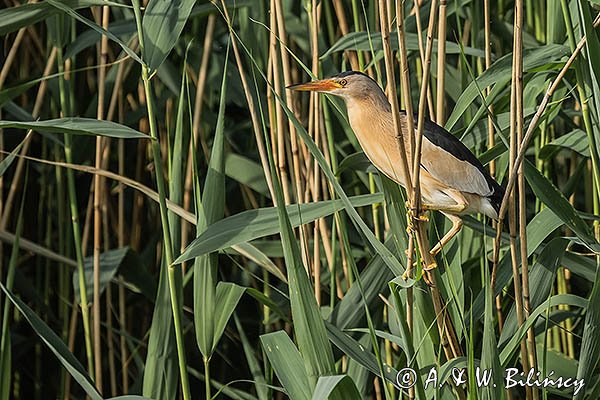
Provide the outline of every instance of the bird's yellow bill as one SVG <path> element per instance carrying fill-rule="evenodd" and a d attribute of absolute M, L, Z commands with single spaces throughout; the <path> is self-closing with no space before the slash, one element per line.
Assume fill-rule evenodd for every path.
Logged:
<path fill-rule="evenodd" d="M 287 87 L 287 89 L 301 91 L 307 91 L 326 92 L 343 87 L 335 81 L 331 79 L 323 79 L 325 80 L 320 80 L 299 84 L 291 85 Z"/>

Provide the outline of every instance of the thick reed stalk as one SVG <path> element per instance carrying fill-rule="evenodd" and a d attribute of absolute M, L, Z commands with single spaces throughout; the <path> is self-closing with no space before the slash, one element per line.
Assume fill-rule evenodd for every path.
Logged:
<path fill-rule="evenodd" d="M 276 123 L 271 127 L 276 129 L 276 141 L 273 142 L 273 150 L 276 151 L 276 161 L 278 171 L 282 185 L 284 200 L 286 205 L 291 203 L 291 196 L 290 192 L 288 172 L 286 164 L 285 137 L 285 120 L 284 113 L 281 106 L 278 102 L 274 101 L 273 106 L 275 110 L 275 117 Z M 281 76 L 281 71 L 277 47 L 277 27 L 275 7 L 275 0 L 271 0 L 270 9 L 270 56 L 273 78 L 273 85 L 278 96 L 282 97 Z"/>
<path fill-rule="evenodd" d="M 421 71 L 425 62 L 425 46 L 423 40 L 422 34 L 423 30 L 422 26 L 420 10 L 420 4 L 422 0 L 414 0 L 414 10 L 416 23 L 419 52 L 420 57 L 418 61 L 420 61 Z M 427 103 L 430 117 L 433 121 L 435 118 L 435 109 L 433 103 L 433 99 L 429 83 L 427 83 Z"/>
<path fill-rule="evenodd" d="M 420 188 L 418 179 L 420 160 L 420 151 L 423 128 L 427 85 L 433 38 L 433 32 L 437 7 L 437 1 L 433 0 L 429 24 L 427 51 L 425 59 L 430 61 L 424 64 L 424 71 L 419 108 L 419 118 L 420 128 L 415 139 L 415 151 L 411 153 L 413 157 L 413 170 L 411 178 L 404 142 L 401 138 L 404 131 L 399 118 L 399 109 L 395 86 L 394 74 L 391 53 L 388 19 L 384 0 L 379 1 L 380 22 L 389 91 L 389 98 L 392 108 L 392 113 L 400 150 L 403 176 L 410 201 L 410 207 L 415 210 L 419 210 L 420 198 Z M 432 297 L 443 346 L 447 359 L 449 360 L 460 354 L 459 344 L 453 329 L 447 318 L 438 288 L 434 286 L 432 290 Z M 416 239 L 425 264 L 429 266 L 435 264 L 429 252 L 429 244 L 425 225 L 420 221 L 416 221 Z M 429 273 L 429 279 L 435 285 L 435 277 L 434 273 Z"/>
<path fill-rule="evenodd" d="M 311 68 L 314 76 L 319 76 L 319 49 L 318 44 L 319 28 L 321 17 L 321 6 L 317 0 L 312 0 L 311 13 L 311 49 L 312 57 Z M 320 251 L 319 228 L 320 220 L 314 222 L 313 237 L 313 259 L 312 266 L 315 288 L 315 296 L 319 305 L 321 302 L 321 286 L 320 279 L 321 275 L 320 266 Z M 321 120 L 322 112 L 320 104 L 320 94 L 316 92 L 312 92 L 313 116 L 313 131 L 308 130 L 318 147 L 321 140 Z M 314 160 L 312 171 L 313 171 L 311 188 L 313 201 L 318 201 L 320 196 L 320 178 L 321 174 L 316 160 Z"/>
<path fill-rule="evenodd" d="M 275 199 L 273 190 L 272 181 L 268 160 L 261 127 L 254 103 L 252 95 L 250 91 L 246 76 L 243 68 L 242 59 L 240 55 L 235 33 L 233 32 L 232 23 L 224 0 L 221 0 L 222 12 L 226 20 L 230 34 L 232 46 L 241 81 L 245 96 L 247 101 L 258 150 L 265 177 L 271 198 Z"/>
<path fill-rule="evenodd" d="M 163 237 L 165 262 L 168 266 L 168 276 L 170 295 L 177 349 L 179 370 L 184 400 L 191 400 L 187 368 L 185 346 L 183 337 L 181 296 L 176 287 L 176 275 L 182 272 L 173 264 L 174 258 L 166 200 L 167 196 L 164 179 L 158 131 L 154 107 L 154 97 L 148 67 L 145 63 L 142 67 L 142 79 L 144 87 L 150 132 L 152 140 L 151 146 L 155 171 L 157 188 L 159 196 L 159 207 Z M 139 0 L 132 0 L 137 26 L 139 44 L 143 54 L 144 44 L 144 38 L 142 28 L 142 21 Z"/>
<path fill-rule="evenodd" d="M 183 206 L 186 210 L 190 210 L 192 197 L 193 178 L 192 161 L 193 153 L 197 148 L 193 147 L 201 145 L 205 157 L 208 161 L 210 153 L 207 147 L 201 131 L 201 119 L 202 115 L 204 91 L 206 86 L 210 55 L 212 49 L 215 26 L 216 16 L 212 14 L 208 16 L 204 37 L 202 57 L 198 72 L 194 104 L 193 121 L 192 130 L 193 128 L 193 140 L 194 146 L 190 145 L 187 157 L 187 161 L 184 187 Z M 181 228 L 181 245 L 183 250 L 188 243 L 189 225 L 186 221 L 182 221 Z"/>
<path fill-rule="evenodd" d="M 440 0 L 439 10 L 438 29 L 437 75 L 437 86 L 436 93 L 437 97 L 436 102 L 437 107 L 436 112 L 436 123 L 441 126 L 443 126 L 445 122 L 445 75 L 446 53 L 446 4 L 447 0 Z"/>
<path fill-rule="evenodd" d="M 25 34 L 27 28 L 21 28 L 18 32 L 13 41 L 0 70 L 0 91 L 3 87 L 9 72 L 15 60 L 21 43 Z M 0 129 L 0 151 L 4 150 L 4 136 L 3 129 Z M 0 195 L 0 216 L 2 216 L 4 211 L 4 196 Z M 4 177 L 0 175 L 0 194 L 4 193 Z M 3 276 L 3 266 L 0 264 L 0 276 Z M 0 244 L 0 259 L 3 255 L 3 250 Z M 0 297 L 0 307 L 2 303 L 2 299 Z M 1 161 L 4 157 L 3 154 L 0 158 Z M 0 119 L 2 115 L 0 109 Z"/>
<path fill-rule="evenodd" d="M 522 134 L 523 120 L 522 97 L 523 96 L 522 67 L 522 39 L 523 7 L 522 0 L 515 0 L 514 34 L 512 66 L 511 105 L 510 120 L 509 173 L 515 172 L 519 175 L 519 167 L 516 172 L 511 170 L 514 160 L 519 149 L 520 137 L 520 131 Z M 513 274 L 515 306 L 519 327 L 523 324 L 525 319 L 523 301 L 522 284 L 519 272 L 519 257 L 517 243 L 517 217 L 521 208 L 517 209 L 516 199 L 517 194 L 514 190 L 510 193 L 509 215 L 510 252 Z M 522 367 L 524 371 L 529 370 L 529 359 L 527 342 L 523 339 L 520 346 Z M 532 388 L 526 387 L 526 396 L 528 399 L 532 398 Z"/>
<path fill-rule="evenodd" d="M 491 32 L 490 25 L 491 21 L 490 6 L 490 0 L 484 0 L 484 26 L 485 48 L 485 70 L 489 69 L 492 65 L 491 38 Z M 488 136 L 488 149 L 494 148 L 495 143 L 495 132 L 492 115 L 493 115 L 493 105 L 488 106 L 487 128 Z M 495 299 L 495 303 L 498 320 L 498 327 L 500 333 L 502 330 L 504 321 L 502 311 L 502 294 L 498 294 Z M 496 170 L 494 159 L 489 164 L 490 175 L 494 178 Z M 486 95 L 490 95 L 491 89 L 489 86 L 486 90 Z M 496 227 L 496 222 L 493 222 L 493 226 Z M 496 253 L 495 247 L 492 254 Z M 495 240 L 492 245 L 496 246 Z"/>
<path fill-rule="evenodd" d="M 343 36 L 349 34 L 349 29 L 343 6 L 342 1 L 340 0 L 333 0 L 333 5 L 334 9 L 339 25 L 340 30 Z M 357 56 L 357 52 L 350 51 L 346 51 L 345 53 L 349 60 L 353 70 L 359 70 L 360 68 Z"/>
<path fill-rule="evenodd" d="M 1 219 L 0 220 L 0 232 L 6 229 L 8 219 L 10 216 L 16 194 L 22 190 L 21 181 L 24 172 L 25 162 L 25 158 L 19 157 L 15 171 L 4 207 Z M 44 101 L 46 91 L 48 84 L 47 80 L 42 80 L 39 86 L 33 109 L 31 114 L 35 118 L 39 117 Z M 42 75 L 46 77 L 51 73 L 56 61 L 57 49 L 53 48 L 48 57 L 45 68 Z M 28 153 L 31 142 L 31 137 L 30 139 L 25 140 L 20 152 L 20 156 L 24 156 Z"/>
<path fill-rule="evenodd" d="M 421 85 L 419 106 L 418 109 L 418 120 L 416 132 L 414 154 L 413 152 L 412 176 L 411 207 L 419 213 L 421 196 L 420 191 L 420 164 L 422 142 L 425 118 L 426 96 L 429 85 L 428 84 L 430 73 L 431 57 L 433 45 L 433 37 L 437 12 L 437 1 L 432 0 L 428 28 L 426 49 L 423 67 L 423 75 Z M 435 281 L 435 274 L 429 270 L 428 275 L 433 285 L 432 292 L 432 296 L 443 345 L 447 339 L 449 347 L 445 346 L 444 349 L 448 359 L 460 356 L 462 352 L 454 329 L 452 323 L 443 303 L 441 295 Z M 426 266 L 430 266 L 436 264 L 433 258 L 429 253 L 429 247 L 428 238 L 425 229 L 417 229 L 417 241 Z M 422 224 L 421 221 L 416 224 Z"/>
<path fill-rule="evenodd" d="M 124 185 L 120 185 L 118 193 L 117 217 L 118 221 L 117 235 L 119 248 L 126 246 L 125 231 L 125 206 Z M 127 360 L 128 356 L 126 337 L 123 333 L 119 337 L 121 368 L 121 382 L 123 393 L 129 393 L 128 366 Z M 124 279 L 120 275 L 118 289 L 118 299 L 119 305 L 118 310 L 119 329 L 123 332 L 127 332 L 125 293 Z M 118 140 L 118 172 L 120 176 L 125 176 L 125 146 L 124 139 Z M 119 89 L 118 96 L 118 119 L 121 124 L 124 118 L 124 110 L 123 91 Z"/>
<path fill-rule="evenodd" d="M 527 146 L 534 134 L 538 124 L 552 96 L 562 81 L 562 80 L 583 48 L 586 42 L 586 38 L 584 35 L 580 40 L 569 58 L 547 90 L 536 112 L 531 119 L 515 160 L 512 164 L 511 172 L 506 186 L 506 192 L 501 205 L 499 213 L 499 221 L 495 241 L 500 244 L 500 238 L 502 231 L 502 222 L 508 208 L 509 199 L 509 195 L 514 187 L 517 176 L 518 167 L 520 166 L 524 158 Z M 498 249 L 496 249 L 493 259 L 494 261 L 494 267 L 492 273 L 492 289 L 494 289 L 497 269 Z M 600 177 L 595 176 L 600 173 L 597 168 L 593 168 L 594 178 L 597 182 L 600 182 Z M 593 24 L 596 28 L 600 23 L 600 16 L 597 16 Z"/>
<path fill-rule="evenodd" d="M 407 132 L 414 132 L 414 127 L 413 108 L 411 94 L 410 73 L 407 56 L 407 52 L 404 25 L 404 6 L 402 0 L 396 0 L 396 28 L 398 37 L 400 65 L 400 75 L 402 92 L 406 114 Z M 407 289 L 406 300 L 406 317 L 408 330 L 412 333 L 413 331 L 414 289 L 411 287 Z M 410 235 L 409 238 L 407 260 L 407 276 L 411 275 L 413 261 L 414 247 L 414 235 Z M 409 137 L 410 154 L 414 154 L 414 135 L 410 134 Z M 409 398 L 413 399 L 415 395 L 414 387 L 409 389 Z"/>
<path fill-rule="evenodd" d="M 283 15 L 281 0 L 275 0 L 275 10 L 277 21 L 277 27 L 280 46 L 279 46 L 284 83 L 286 87 L 292 84 L 292 69 L 289 61 L 289 57 L 287 51 L 287 35 L 285 25 L 285 19 Z M 302 198 L 302 194 L 304 190 L 304 184 L 301 175 L 301 166 L 299 146 L 305 146 L 302 142 L 299 145 L 295 127 L 292 121 L 288 121 L 289 138 L 292 156 L 292 166 L 294 178 L 294 182 L 296 201 L 300 202 Z M 289 92 L 285 97 L 287 107 L 296 113 L 296 108 L 294 104 L 292 95 Z M 302 244 L 303 229 L 300 230 Z"/>
<path fill-rule="evenodd" d="M 77 263 L 79 291 L 80 295 L 86 353 L 88 372 L 90 376 L 94 376 L 94 356 L 92 342 L 92 334 L 90 324 L 89 304 L 85 279 L 84 267 L 83 246 L 79 221 L 75 182 L 73 170 L 67 168 L 67 188 L 69 199 L 74 244 Z M 64 62 L 62 54 L 62 49 L 56 47 L 57 61 L 57 69 L 61 74 L 59 78 L 59 86 L 61 107 L 63 110 L 63 115 L 68 115 L 67 96 L 64 79 L 62 73 L 64 70 Z M 65 161 L 72 164 L 72 140 L 69 134 L 64 135 L 64 143 Z M 24 158 L 19 159 L 24 161 Z"/>
<path fill-rule="evenodd" d="M 93 255 L 93 277 L 94 281 L 93 292 L 93 318 L 95 377 L 96 386 L 99 392 L 102 393 L 103 380 L 102 367 L 101 326 L 100 281 L 100 255 L 102 239 L 101 238 L 102 220 L 101 215 L 102 189 L 102 178 L 98 175 L 94 175 L 94 232 Z M 108 57 L 108 37 L 103 35 L 101 39 L 100 50 L 100 63 L 98 71 L 98 94 L 97 117 L 98 121 L 104 119 L 105 84 L 106 76 L 106 65 Z M 97 168 L 101 168 L 103 144 L 103 136 L 97 136 L 96 141 L 95 164 Z M 104 29 L 108 29 L 110 10 L 110 6 L 102 6 L 102 25 Z"/>

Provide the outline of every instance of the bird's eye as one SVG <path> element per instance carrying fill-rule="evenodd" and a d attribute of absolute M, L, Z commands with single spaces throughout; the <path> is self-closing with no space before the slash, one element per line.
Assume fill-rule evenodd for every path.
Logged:
<path fill-rule="evenodd" d="M 347 82 L 347 80 L 346 79 L 342 79 L 337 82 L 342 86 L 346 86 Z"/>

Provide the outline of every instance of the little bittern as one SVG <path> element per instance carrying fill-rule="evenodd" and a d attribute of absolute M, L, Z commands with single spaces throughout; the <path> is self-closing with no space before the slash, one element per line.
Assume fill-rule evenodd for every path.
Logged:
<path fill-rule="evenodd" d="M 449 231 L 431 251 L 431 255 L 436 255 L 460 230 L 462 226 L 460 215 L 481 213 L 493 219 L 497 219 L 504 192 L 503 188 L 490 176 L 481 163 L 466 146 L 444 128 L 426 119 L 424 126 L 421 157 L 420 186 L 423 209 L 438 210 L 450 219 L 453 225 Z M 376 82 L 362 72 L 348 71 L 327 79 L 289 86 L 293 90 L 322 92 L 338 96 L 345 100 L 350 124 L 361 146 L 369 159 L 377 169 L 399 184 L 405 186 L 401 157 L 394 125 L 391 106 L 385 94 Z M 400 112 L 401 134 L 407 154 L 407 159 L 411 161 L 410 146 L 410 134 L 407 130 L 406 112 Z"/>

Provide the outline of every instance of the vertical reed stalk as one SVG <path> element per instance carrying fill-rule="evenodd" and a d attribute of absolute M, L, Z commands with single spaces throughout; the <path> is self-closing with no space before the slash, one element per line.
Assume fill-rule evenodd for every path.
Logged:
<path fill-rule="evenodd" d="M 164 178 L 162 160 L 154 107 L 154 97 L 148 67 L 143 63 L 142 68 L 142 79 L 144 87 L 150 132 L 152 140 L 151 145 L 159 199 L 159 205 L 163 237 L 165 261 L 168 267 L 168 277 L 171 302 L 178 357 L 179 370 L 184 400 L 191 400 L 187 369 L 185 346 L 183 336 L 183 330 L 181 321 L 182 313 L 181 295 L 177 292 L 176 283 L 176 274 L 182 272 L 173 264 L 174 258 L 166 200 L 167 196 Z M 132 0 L 137 26 L 139 45 L 143 55 L 144 39 L 142 28 L 142 21 L 139 0 Z"/>
<path fill-rule="evenodd" d="M 92 344 L 92 334 L 90 324 L 90 319 L 88 298 L 85 279 L 83 249 L 83 245 L 79 221 L 74 174 L 72 169 L 67 169 L 67 185 L 75 251 L 77 263 L 79 292 L 81 301 L 81 306 L 88 372 L 90 376 L 94 376 L 94 356 Z M 63 115 L 68 115 L 69 111 L 67 103 L 67 94 L 62 73 L 64 70 L 64 63 L 62 49 L 56 47 L 56 54 L 57 68 L 60 74 L 59 79 L 60 98 Z M 64 137 L 64 143 L 65 161 L 72 164 L 72 140 L 70 135 L 66 134 Z"/>
<path fill-rule="evenodd" d="M 265 177 L 271 198 L 275 199 L 273 190 L 272 181 L 266 150 L 258 117 L 255 107 L 253 98 L 250 92 L 246 76 L 243 67 L 237 43 L 236 35 L 232 27 L 232 23 L 224 0 L 221 0 L 221 10 L 227 23 L 230 34 L 232 45 L 237 66 L 245 96 L 247 101 L 253 128 L 261 162 L 264 171 Z"/>
<path fill-rule="evenodd" d="M 292 72 L 287 51 L 287 35 L 285 25 L 285 19 L 283 14 L 281 0 L 275 0 L 275 10 L 277 21 L 277 27 L 280 45 L 280 54 L 283 73 L 283 77 L 285 86 L 289 86 L 293 83 L 292 78 Z M 299 145 L 295 128 L 290 120 L 288 126 L 290 144 L 292 156 L 292 167 L 294 178 L 294 182 L 296 201 L 300 202 L 302 198 L 302 194 L 304 190 L 304 184 L 301 175 L 301 163 L 300 159 Z M 295 111 L 295 108 L 292 95 L 288 93 L 285 97 L 286 105 L 290 110 Z M 303 241 L 304 231 L 300 228 L 301 244 Z M 303 142 L 299 144 L 303 147 Z"/>
<path fill-rule="evenodd" d="M 102 186 L 102 178 L 97 173 L 94 177 L 94 234 L 93 257 L 93 275 L 94 279 L 93 300 L 93 324 L 95 375 L 95 381 L 98 391 L 102 393 L 103 382 L 102 365 L 101 329 L 100 278 L 100 264 L 101 236 L 102 222 L 101 218 Z M 98 94 L 97 117 L 98 121 L 104 119 L 105 83 L 106 75 L 106 65 L 108 57 L 108 36 L 102 35 L 100 47 L 100 63 L 98 73 Z M 96 144 L 95 165 L 99 170 L 101 167 L 101 162 L 103 143 L 103 136 L 96 136 Z M 110 10 L 110 6 L 102 6 L 102 25 L 104 29 L 108 29 L 109 16 Z"/>
<path fill-rule="evenodd" d="M 336 15 L 340 30 L 344 36 L 349 33 L 349 29 L 343 5 L 341 0 L 333 0 L 333 4 L 334 10 Z M 357 52 L 349 51 L 344 52 L 347 56 L 350 62 L 352 70 L 359 70 L 360 66 L 358 61 Z"/>
<path fill-rule="evenodd" d="M 441 126 L 443 126 L 445 122 L 445 75 L 446 53 L 446 0 L 440 0 L 439 10 L 438 31 L 437 74 L 437 87 L 436 92 L 437 96 L 436 105 L 437 103 L 436 123 Z"/>
<path fill-rule="evenodd" d="M 521 139 L 523 123 L 522 94 L 522 39 L 523 5 L 522 0 L 515 0 L 514 34 L 512 67 L 510 130 L 510 142 L 509 155 L 511 168 L 518 152 Z M 511 259 L 513 274 L 515 306 L 519 326 L 523 325 L 525 318 L 523 300 L 523 293 L 521 277 L 519 273 L 519 257 L 517 243 L 517 230 L 520 231 L 521 215 L 520 211 L 524 210 L 520 203 L 521 196 L 519 192 L 519 201 L 517 209 L 516 189 L 510 193 L 509 225 Z M 527 343 L 525 339 L 521 342 L 521 361 L 524 372 L 529 370 L 529 356 Z M 526 395 L 529 400 L 533 397 L 532 388 L 526 387 Z M 523 265 L 523 269 L 527 269 L 526 258 L 520 260 Z M 515 172 L 519 174 L 520 167 Z M 525 247 L 525 258 L 527 256 Z M 510 168 L 508 172 L 513 172 Z"/>
<path fill-rule="evenodd" d="M 26 160 L 23 156 L 27 156 L 31 142 L 31 137 L 30 139 L 25 140 L 20 152 L 14 174 L 6 201 L 4 204 L 2 216 L 0 220 L 0 230 L 5 230 L 9 216 L 11 215 L 12 208 L 16 194 L 22 189 L 21 184 L 22 177 Z M 43 105 L 46 91 L 48 84 L 47 80 L 42 80 L 38 89 L 33 109 L 31 114 L 34 118 L 38 118 Z M 57 53 L 57 48 L 53 48 L 48 57 L 42 76 L 47 77 L 51 73 L 56 61 Z"/>
<path fill-rule="evenodd" d="M 508 209 L 510 194 L 514 187 L 517 176 L 517 171 L 524 158 L 527 147 L 549 102 L 554 93 L 586 43 L 586 36 L 581 38 L 576 47 L 554 80 L 550 85 L 531 120 L 521 143 L 520 149 L 511 167 L 508 181 L 506 185 L 506 192 L 501 204 L 495 241 L 499 244 L 502 231 L 502 222 Z M 494 263 L 494 267 L 492 273 L 492 288 L 494 288 L 497 270 L 498 248 L 495 246 Z M 593 24 L 595 28 L 600 24 L 600 16 L 597 16 Z"/>
<path fill-rule="evenodd" d="M 417 62 L 418 67 L 420 64 L 420 70 L 421 74 L 426 60 L 425 53 L 425 47 L 422 35 L 423 31 L 421 19 L 420 9 L 422 0 L 414 0 L 414 11 L 416 23 L 417 31 L 417 35 L 419 51 L 420 58 L 417 60 L 421 62 L 419 63 Z M 429 85 L 427 82 L 427 103 L 430 117 L 433 121 L 435 118 L 435 109 L 433 103 L 433 99 Z"/>
<path fill-rule="evenodd" d="M 183 208 L 190 211 L 192 197 L 193 177 L 192 164 L 193 153 L 198 149 L 194 147 L 200 144 L 205 157 L 208 161 L 210 153 L 206 145 L 201 129 L 203 100 L 207 79 L 207 75 L 215 28 L 216 15 L 212 14 L 208 16 L 205 30 L 201 63 L 198 71 L 192 124 L 193 136 L 193 146 L 189 145 L 185 177 L 183 201 Z M 182 221 L 181 228 L 181 242 L 182 250 L 188 243 L 189 225 L 186 221 Z M 184 263 L 181 268 L 186 268 Z"/>
<path fill-rule="evenodd" d="M 433 0 L 432 5 L 429 24 L 427 49 L 424 66 L 424 74 L 421 89 L 421 94 L 419 106 L 419 122 L 415 144 L 415 150 L 412 154 L 413 167 L 412 178 L 409 174 L 409 169 L 404 140 L 402 135 L 404 131 L 399 118 L 399 110 L 389 40 L 389 25 L 384 0 L 380 0 L 379 5 L 381 31 L 389 90 L 389 99 L 392 106 L 392 113 L 398 141 L 403 166 L 402 171 L 410 202 L 411 209 L 420 210 L 420 190 L 418 178 L 420 162 L 420 151 L 423 128 L 427 85 L 433 40 L 433 32 L 437 7 L 437 1 Z M 434 286 L 432 290 L 432 296 L 443 346 L 448 360 L 458 355 L 461 351 L 452 327 L 447 318 L 438 288 Z M 417 219 L 416 224 L 416 240 L 426 266 L 433 266 L 434 262 L 429 252 L 429 244 L 423 223 Z M 435 285 L 435 277 L 433 273 L 429 273 L 429 280 Z"/>
<path fill-rule="evenodd" d="M 410 73 L 407 56 L 407 52 L 404 25 L 404 5 L 402 0 L 396 0 L 396 26 L 399 46 L 400 72 L 401 85 L 406 113 L 406 124 L 407 132 L 415 132 L 412 100 L 411 96 Z M 406 300 L 406 317 L 408 330 L 411 334 L 413 330 L 414 288 L 411 287 L 407 289 Z M 406 269 L 407 277 L 411 275 L 413 261 L 414 247 L 414 235 L 410 234 L 409 238 Z M 410 154 L 414 154 L 415 140 L 413 134 L 409 134 L 408 142 Z M 415 397 L 415 392 L 414 387 L 410 387 L 408 395 L 411 400 Z M 404 167 L 408 168 L 408 164 Z"/>
<path fill-rule="evenodd" d="M 276 162 L 282 185 L 285 203 L 286 205 L 291 203 L 291 198 L 289 184 L 288 172 L 286 167 L 285 134 L 285 127 L 284 114 L 281 106 L 278 102 L 274 102 L 276 124 L 271 128 L 276 128 L 276 141 L 273 142 L 273 150 L 277 150 L 277 154 Z M 272 65 L 273 81 L 273 85 L 278 96 L 282 97 L 281 78 L 281 72 L 277 48 L 277 27 L 275 7 L 275 0 L 271 0 L 270 25 L 270 57 Z"/>
<path fill-rule="evenodd" d="M 492 65 L 491 36 L 491 32 L 490 25 L 491 21 L 490 6 L 490 0 L 484 0 L 484 26 L 485 48 L 485 70 L 489 69 Z M 495 132 L 492 115 L 493 115 L 493 105 L 489 103 L 488 108 L 487 124 L 488 142 L 488 149 L 494 148 L 495 143 Z M 502 311 L 502 295 L 501 293 L 496 296 L 495 301 L 496 311 L 498 318 L 498 329 L 500 333 L 502 330 L 504 321 Z M 490 175 L 494 177 L 496 173 L 496 163 L 493 159 L 489 164 Z M 489 86 L 486 90 L 486 95 L 489 96 L 491 89 Z M 496 228 L 496 222 L 493 222 L 493 227 Z M 496 254 L 496 248 L 493 249 L 493 254 Z M 494 248 L 497 244 L 494 240 L 493 244 Z"/>
<path fill-rule="evenodd" d="M 119 185 L 117 212 L 118 227 L 117 235 L 119 248 L 123 248 L 126 244 L 125 221 L 125 206 L 124 185 Z M 121 385 L 124 393 L 129 393 L 128 366 L 127 360 L 128 356 L 126 337 L 124 333 L 119 334 L 120 346 L 121 374 Z M 123 332 L 127 332 L 126 315 L 126 310 L 124 278 L 120 275 L 118 289 L 118 311 L 119 329 Z M 125 177 L 125 146 L 124 139 L 119 139 L 118 144 L 118 174 Z M 124 118 L 124 109 L 122 88 L 118 93 L 118 119 L 121 124 Z"/>

